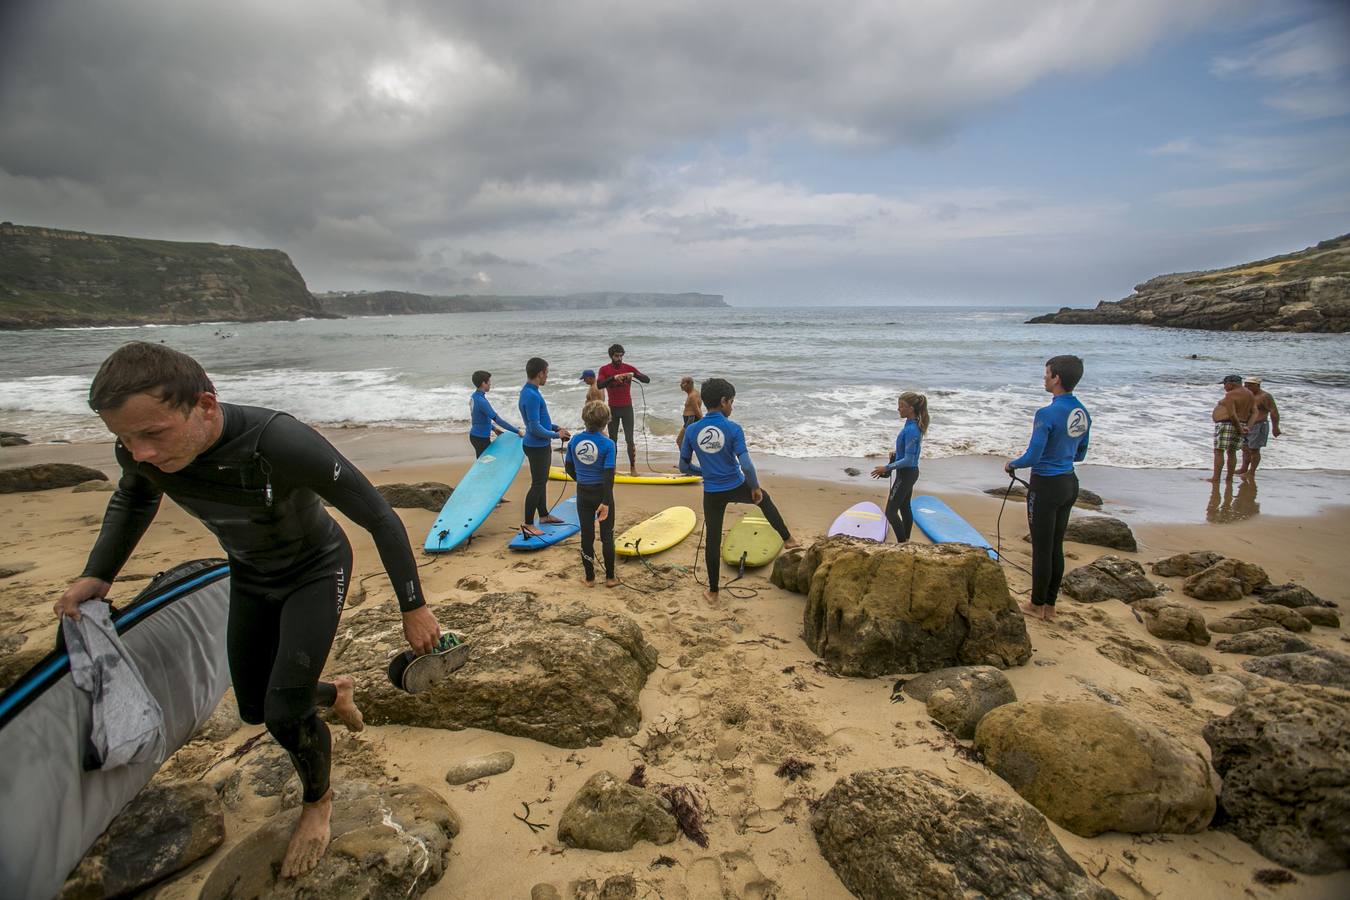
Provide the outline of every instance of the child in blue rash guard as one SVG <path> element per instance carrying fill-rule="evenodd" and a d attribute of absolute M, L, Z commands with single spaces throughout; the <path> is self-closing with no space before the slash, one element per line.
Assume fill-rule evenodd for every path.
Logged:
<path fill-rule="evenodd" d="M 564 468 L 577 484 L 577 504 L 581 530 L 581 553 L 585 576 L 582 582 L 588 587 L 594 587 L 595 581 L 593 548 L 596 522 L 600 522 L 600 533 L 607 588 L 618 584 L 615 574 L 614 522 L 616 515 L 613 490 L 616 466 L 616 444 L 602 432 L 610 421 L 610 409 L 603 400 L 595 400 L 586 404 L 581 414 L 586 429 L 572 437 L 566 451 Z"/>
<path fill-rule="evenodd" d="M 471 396 L 470 412 L 471 416 L 471 427 L 469 433 L 469 440 L 475 451 L 476 457 L 480 457 L 490 444 L 493 437 L 503 431 L 511 431 L 523 436 L 524 430 L 512 424 L 500 417 L 487 399 L 486 394 L 491 388 L 491 373 L 478 369 L 471 377 L 476 390 Z"/>
<path fill-rule="evenodd" d="M 1055 604 L 1064 570 L 1063 542 L 1070 515 L 1079 487 L 1073 464 L 1086 458 L 1091 420 L 1086 409 L 1071 392 L 1083 375 L 1083 362 L 1079 357 L 1066 355 L 1053 357 L 1045 363 L 1044 388 L 1053 395 L 1053 401 L 1035 413 L 1032 438 L 1024 455 L 1006 464 L 1005 471 L 1012 476 L 1018 468 L 1032 467 L 1026 507 L 1033 552 L 1031 604 L 1022 606 L 1024 612 L 1047 621 L 1053 618 Z"/>
<path fill-rule="evenodd" d="M 919 474 L 919 459 L 922 441 L 929 424 L 926 395 L 906 391 L 898 397 L 897 409 L 905 424 L 897 436 L 890 464 L 875 467 L 871 474 L 873 478 L 882 478 L 893 473 L 895 477 L 885 509 L 885 515 L 900 544 L 909 541 L 913 524 L 911 501 L 914 486 Z"/>
<path fill-rule="evenodd" d="M 709 378 L 700 387 L 701 398 L 707 411 L 700 420 L 688 426 L 681 446 L 679 467 L 682 472 L 702 475 L 704 491 L 703 506 L 706 538 L 705 555 L 708 583 L 705 599 L 714 604 L 718 600 L 720 569 L 720 548 L 725 509 L 729 503 L 749 503 L 759 506 L 767 520 L 783 539 L 787 548 L 798 546 L 768 494 L 760 488 L 756 471 L 749 456 L 743 431 L 739 425 L 730 419 L 735 395 L 735 387 L 723 378 Z M 695 454 L 700 462 L 697 466 L 692 462 Z"/>
<path fill-rule="evenodd" d="M 544 523 L 554 524 L 563 521 L 550 514 L 547 508 L 547 486 L 552 450 L 552 439 L 559 438 L 565 441 L 571 437 L 568 430 L 552 424 L 546 403 L 539 389 L 548 381 L 548 362 L 541 358 L 535 357 L 528 360 L 526 367 L 527 381 L 520 391 L 518 405 L 524 424 L 523 448 L 530 466 L 531 484 L 526 495 L 522 532 L 536 537 L 543 532 L 535 526 L 536 513 Z"/>

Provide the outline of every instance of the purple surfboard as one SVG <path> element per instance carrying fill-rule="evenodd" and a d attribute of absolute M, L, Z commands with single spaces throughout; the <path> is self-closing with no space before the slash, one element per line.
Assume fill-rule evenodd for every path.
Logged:
<path fill-rule="evenodd" d="M 885 542 L 888 527 L 881 508 L 871 502 L 865 501 L 854 505 L 836 518 L 826 535 L 845 535 L 880 542 Z"/>

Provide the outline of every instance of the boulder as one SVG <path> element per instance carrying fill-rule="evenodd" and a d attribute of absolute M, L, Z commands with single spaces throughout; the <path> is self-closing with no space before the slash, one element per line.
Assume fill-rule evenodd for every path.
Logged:
<path fill-rule="evenodd" d="M 330 657 L 330 674 L 352 674 L 360 686 L 358 698 L 368 724 L 397 724 L 454 729 L 478 727 L 565 747 L 593 745 L 610 735 L 631 736 L 637 732 L 641 715 L 637 697 L 656 664 L 657 655 L 631 618 L 581 607 L 556 608 L 537 601 L 529 593 L 488 593 L 473 603 L 445 604 L 431 607 L 442 627 L 465 635 L 470 646 L 468 663 L 429 690 L 413 696 L 393 686 L 386 676 L 388 657 L 406 648 L 399 611 L 390 604 L 362 608 L 346 616 Z"/>
<path fill-rule="evenodd" d="M 1260 657 L 1286 653 L 1298 653 L 1313 649 L 1313 645 L 1282 627 L 1265 627 L 1236 634 L 1218 641 L 1214 647 L 1220 652 L 1243 654 Z"/>
<path fill-rule="evenodd" d="M 865 900 L 889 900 L 893 898 L 927 898 L 949 900 L 980 897 L 1067 898 L 1071 900 L 1108 900 L 1115 895 L 1090 879 L 1056 839 L 1043 816 L 1023 801 L 969 789 L 915 769 L 900 767 L 854 773 L 837 781 L 818 804 L 810 822 L 821 852 L 850 893 Z"/>
<path fill-rule="evenodd" d="M 981 549 L 959 544 L 917 545 L 885 545 L 843 537 L 833 537 L 815 543 L 804 553 L 798 572 L 799 583 L 810 584 L 804 615 L 804 638 L 809 647 L 843 674 L 872 677 L 884 674 L 923 672 L 962 664 L 1006 667 L 1025 663 L 1032 654 L 1024 619 L 1008 589 L 1002 568 Z"/>
<path fill-rule="evenodd" d="M 1306 606 L 1315 606 L 1335 608 L 1336 604 L 1318 597 L 1305 587 L 1292 582 L 1279 585 L 1266 584 L 1257 586 L 1253 591 L 1258 597 L 1258 603 L 1278 605 L 1296 609 Z"/>
<path fill-rule="evenodd" d="M 1246 672 L 1287 683 L 1338 687 L 1344 689 L 1350 689 L 1350 655 L 1330 649 L 1319 648 L 1308 652 L 1279 654 L 1243 661 L 1241 665 Z"/>
<path fill-rule="evenodd" d="M 1159 598 L 1149 598 L 1134 604 L 1133 609 L 1142 616 L 1144 624 L 1149 633 L 1161 639 L 1190 642 L 1201 646 L 1209 645 L 1211 639 L 1204 618 L 1199 612 L 1183 603 Z"/>
<path fill-rule="evenodd" d="M 515 760 L 513 753 L 504 750 L 469 758 L 451 766 L 445 777 L 447 783 L 455 785 L 463 784 L 493 775 L 504 773 L 512 768 Z"/>
<path fill-rule="evenodd" d="M 1323 606 L 1304 606 L 1293 610 L 1311 623 L 1312 625 L 1332 628 L 1340 628 L 1340 619 L 1337 610 Z"/>
<path fill-rule="evenodd" d="M 382 788 L 358 782 L 335 783 L 330 845 L 314 870 L 295 879 L 280 879 L 279 870 L 298 812 L 277 817 L 244 838 L 213 868 L 199 894 L 200 900 L 217 900 L 263 896 L 283 900 L 319 897 L 356 900 L 360 898 L 420 896 L 440 880 L 445 871 L 452 839 L 460 830 L 459 818 L 442 798 L 421 785 L 403 784 Z"/>
<path fill-rule="evenodd" d="M 976 730 L 975 744 L 985 755 L 986 764 L 1047 817 L 1080 836 L 1091 837 L 1107 831 L 1196 833 L 1206 828 L 1215 810 L 1215 798 L 1207 762 L 1200 754 L 1162 732 L 1137 720 L 1119 708 L 1095 701 L 1021 702 L 1000 706 L 985 716 Z"/>
<path fill-rule="evenodd" d="M 1073 569 L 1063 577 L 1061 590 L 1079 602 L 1098 602 L 1108 600 L 1119 600 L 1127 603 L 1146 598 L 1155 597 L 1159 592 L 1157 587 L 1148 580 L 1141 565 L 1135 561 L 1112 555 L 1104 555 L 1087 565 Z"/>
<path fill-rule="evenodd" d="M 1164 647 L 1164 652 L 1171 661 L 1189 673 L 1202 676 L 1211 674 L 1213 670 L 1210 662 L 1203 654 L 1187 646 L 1171 644 Z"/>
<path fill-rule="evenodd" d="M 108 481 L 107 477 L 102 471 L 84 466 L 65 463 L 49 463 L 12 468 L 0 469 L 0 494 L 46 490 L 75 486 L 83 482 L 94 480 Z"/>
<path fill-rule="evenodd" d="M 795 593 L 806 593 L 809 589 L 809 573 L 804 581 L 800 572 L 806 551 L 804 547 L 783 550 L 775 559 L 769 581 L 776 586 Z"/>
<path fill-rule="evenodd" d="M 1257 566 L 1234 559 L 1224 559 L 1212 566 L 1187 578 L 1183 586 L 1183 593 L 1194 598 L 1207 601 L 1227 601 L 1239 599 L 1259 586 L 1269 582 L 1264 570 Z"/>
<path fill-rule="evenodd" d="M 1066 533 L 1067 540 L 1085 544 L 1108 547 L 1129 552 L 1136 552 L 1138 548 L 1134 535 L 1128 525 L 1120 519 L 1108 516 L 1095 515 L 1075 517 L 1070 520 Z"/>
<path fill-rule="evenodd" d="M 678 825 L 667 801 L 646 790 L 620 781 L 611 772 L 601 771 L 592 776 L 569 802 L 560 819 L 557 830 L 560 842 L 574 848 L 615 852 L 629 849 L 642 839 L 657 844 L 668 844 L 676 839 Z"/>
<path fill-rule="evenodd" d="M 6 431 L 0 431 L 0 448 L 7 447 L 23 446 L 31 444 L 23 434 Z"/>
<path fill-rule="evenodd" d="M 1153 561 L 1150 565 L 1152 574 L 1163 577 L 1189 577 L 1211 567 L 1224 559 L 1223 555 L 1207 550 L 1179 554 L 1159 560 Z"/>
<path fill-rule="evenodd" d="M 1211 674 L 1203 677 L 1200 689 L 1201 694 L 1209 699 L 1222 703 L 1235 706 L 1242 702 L 1246 695 L 1248 690 L 1246 685 L 1230 673 L 1225 672 Z"/>
<path fill-rule="evenodd" d="M 404 483 L 394 483 L 376 486 L 378 491 L 393 508 L 413 508 L 439 512 L 453 491 L 451 486 L 438 482 L 423 482 L 414 484 Z"/>
<path fill-rule="evenodd" d="M 1015 691 L 1004 674 L 998 669 L 990 666 L 963 666 L 942 669 L 924 674 L 906 682 L 902 689 L 907 694 L 926 703 L 929 715 L 958 737 L 965 739 L 971 738 L 980 719 L 993 708 L 1016 700 Z"/>
<path fill-rule="evenodd" d="M 1280 606 L 1255 606 L 1237 611 L 1209 624 L 1209 630 L 1218 633 L 1235 634 L 1270 627 L 1279 627 L 1294 632 L 1307 632 L 1311 630 L 1311 624 L 1297 612 Z"/>
<path fill-rule="evenodd" d="M 1296 871 L 1317 874 L 1350 867 L 1350 691 L 1313 686 L 1273 685 L 1253 690 L 1228 716 L 1211 720 L 1202 730 L 1216 770 L 1223 778 L 1216 827 L 1231 832 L 1269 858 Z"/>
<path fill-rule="evenodd" d="M 60 900 L 83 900 L 130 895 L 179 871 L 213 852 L 225 839 L 224 811 L 216 794 L 208 785 L 198 782 L 166 783 L 152 782 L 139 792 L 111 823 L 68 877 L 59 895 Z"/>

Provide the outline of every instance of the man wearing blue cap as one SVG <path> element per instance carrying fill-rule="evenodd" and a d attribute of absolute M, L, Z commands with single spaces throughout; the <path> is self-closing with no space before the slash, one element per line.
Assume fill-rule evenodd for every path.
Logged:
<path fill-rule="evenodd" d="M 601 401 L 604 397 L 603 393 L 596 383 L 596 372 L 592 369 L 586 369 L 581 373 L 580 380 L 588 385 L 588 388 L 583 407 L 594 401 Z"/>

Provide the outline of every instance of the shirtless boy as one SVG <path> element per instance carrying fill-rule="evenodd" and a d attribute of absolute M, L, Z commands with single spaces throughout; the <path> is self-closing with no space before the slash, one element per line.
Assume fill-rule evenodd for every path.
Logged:
<path fill-rule="evenodd" d="M 1251 419 L 1255 406 L 1255 398 L 1243 385 L 1242 378 L 1234 373 L 1224 377 L 1221 383 L 1225 392 L 1212 411 L 1212 419 L 1214 423 L 1213 452 L 1213 474 L 1207 481 L 1218 482 L 1225 458 L 1227 462 L 1227 478 L 1231 479 L 1235 473 L 1237 450 L 1242 446 L 1243 438 L 1247 431 L 1247 422 Z"/>
<path fill-rule="evenodd" d="M 686 428 L 703 417 L 703 410 L 699 394 L 695 387 L 694 379 L 690 376 L 683 376 L 680 381 L 680 387 L 686 395 L 682 411 L 682 425 L 677 437 L 677 447 L 682 444 Z"/>
<path fill-rule="evenodd" d="M 586 396 L 583 405 L 583 409 L 592 402 L 604 400 L 604 394 L 597 384 L 595 370 L 591 369 L 586 369 L 581 373 L 580 380 L 588 385 Z"/>
<path fill-rule="evenodd" d="M 1262 388 L 1262 378 L 1253 375 L 1244 382 L 1244 386 L 1254 397 L 1254 408 L 1251 416 L 1247 422 L 1247 431 L 1243 441 L 1243 454 L 1242 463 L 1236 472 L 1245 480 L 1253 480 L 1262 456 L 1261 451 L 1271 436 L 1280 437 L 1279 416 L 1278 409 L 1272 396 Z"/>

